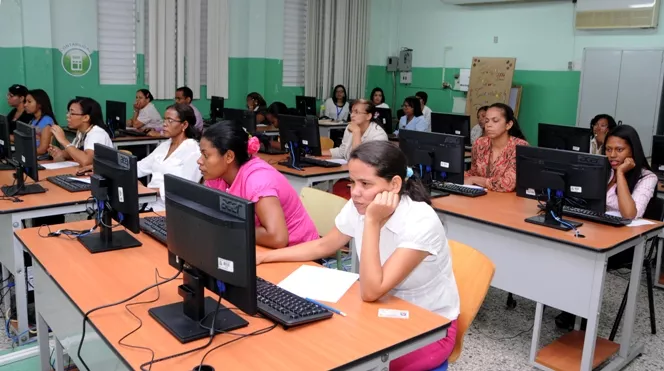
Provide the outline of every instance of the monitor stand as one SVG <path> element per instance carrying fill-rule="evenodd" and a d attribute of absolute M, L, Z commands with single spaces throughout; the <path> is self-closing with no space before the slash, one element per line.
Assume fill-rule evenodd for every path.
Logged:
<path fill-rule="evenodd" d="M 300 169 L 308 167 L 312 167 L 314 165 L 307 163 L 302 163 L 300 158 L 305 156 L 300 150 L 301 146 L 297 144 L 293 146 L 293 142 L 289 142 L 289 146 L 291 149 L 289 152 L 290 154 L 287 160 L 285 161 L 278 162 L 278 164 L 286 167 L 296 169 Z"/>
<path fill-rule="evenodd" d="M 100 225 L 100 232 L 78 237 L 79 242 L 85 246 L 90 253 L 96 253 L 123 249 L 141 246 L 141 243 L 125 230 L 113 231 L 108 226 L 112 225 L 112 220 L 110 212 L 103 212 L 102 218 L 102 222 Z"/>
<path fill-rule="evenodd" d="M 183 301 L 149 309 L 149 314 L 183 344 L 210 336 L 210 330 L 217 306 L 217 301 L 209 297 L 204 297 L 204 284 L 199 276 L 186 269 L 183 273 L 183 284 L 178 287 L 178 294 L 183 297 Z M 248 322 L 221 303 L 215 319 L 214 328 L 217 332 L 227 332 L 248 326 Z"/>
<path fill-rule="evenodd" d="M 542 214 L 525 219 L 526 222 L 565 231 L 580 227 L 583 223 L 567 220 L 562 218 L 563 213 L 562 209 L 563 200 L 560 198 L 552 196 L 550 200 L 547 202 Z M 565 223 L 560 222 L 553 217 L 552 212 L 559 217 L 557 218 Z"/>
<path fill-rule="evenodd" d="M 5 196 L 10 197 L 33 194 L 44 193 L 47 191 L 40 185 L 35 183 L 31 184 L 25 184 L 24 175 L 24 166 L 18 166 L 14 175 L 16 180 L 16 184 L 12 186 L 4 186 L 0 188 Z"/>

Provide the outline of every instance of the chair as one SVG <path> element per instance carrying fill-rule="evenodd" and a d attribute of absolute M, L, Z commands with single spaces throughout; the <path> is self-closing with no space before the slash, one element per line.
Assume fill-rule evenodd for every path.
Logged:
<path fill-rule="evenodd" d="M 307 212 L 312 219 L 320 236 L 326 235 L 335 225 L 335 218 L 348 201 L 336 195 L 313 188 L 305 187 L 300 194 L 300 198 Z M 337 251 L 336 257 L 337 261 L 337 269 L 342 270 L 343 266 L 341 259 L 341 251 Z"/>
<path fill-rule="evenodd" d="M 645 269 L 647 290 L 649 306 L 649 313 L 651 329 L 651 334 L 656 335 L 656 324 L 653 291 L 653 283 L 652 270 L 653 256 L 659 241 L 659 237 L 655 237 L 646 242 L 644 254 L 644 258 L 643 269 Z M 653 195 L 644 213 L 644 219 L 664 221 L 664 200 Z M 614 340 L 626 306 L 629 288 L 628 284 L 609 337 L 610 342 Z M 630 249 L 631 253 L 633 258 L 633 249 Z M 630 264 L 632 259 L 628 259 Z M 650 248 L 648 250 L 648 243 Z"/>
<path fill-rule="evenodd" d="M 334 148 L 334 142 L 331 138 L 322 136 L 320 137 L 321 149 L 322 150 L 328 150 Z"/>
<path fill-rule="evenodd" d="M 457 285 L 460 298 L 460 313 L 457 319 L 457 330 L 455 347 L 448 360 L 450 362 L 456 361 L 461 354 L 465 333 L 470 326 L 481 306 L 487 293 L 495 271 L 495 265 L 484 255 L 478 251 L 466 245 L 453 241 L 449 241 L 451 251 L 452 265 Z"/>
<path fill-rule="evenodd" d="M 133 155 L 131 151 L 125 149 L 121 149 L 120 151 L 119 149 L 119 152 L 124 153 L 128 155 Z"/>

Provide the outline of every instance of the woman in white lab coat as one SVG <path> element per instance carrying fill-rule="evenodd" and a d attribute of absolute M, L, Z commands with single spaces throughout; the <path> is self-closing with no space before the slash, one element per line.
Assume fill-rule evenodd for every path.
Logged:
<path fill-rule="evenodd" d="M 346 89 L 343 85 L 337 85 L 333 90 L 332 97 L 328 98 L 325 102 L 325 112 L 320 116 L 325 116 L 335 121 L 343 121 L 347 120 L 350 110 L 348 102 L 347 94 Z"/>
<path fill-rule="evenodd" d="M 151 175 L 151 179 L 147 186 L 159 193 L 156 201 L 147 206 L 154 211 L 161 211 L 165 209 L 164 174 L 170 174 L 196 182 L 200 182 L 201 176 L 197 162 L 201 154 L 197 140 L 197 132 L 195 128 L 196 118 L 193 110 L 188 104 L 177 104 L 167 107 L 163 122 L 163 136 L 168 137 L 167 141 L 163 142 L 149 155 L 138 163 L 138 178 Z"/>

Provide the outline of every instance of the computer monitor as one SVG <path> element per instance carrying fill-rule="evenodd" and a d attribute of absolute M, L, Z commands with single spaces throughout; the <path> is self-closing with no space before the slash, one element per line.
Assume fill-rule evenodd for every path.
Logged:
<path fill-rule="evenodd" d="M 460 184 L 464 184 L 465 154 L 464 137 L 456 135 L 436 133 L 423 132 L 408 130 L 399 130 L 399 147 L 404 152 L 413 171 L 418 174 L 426 185 L 430 185 L 433 180 Z M 437 194 L 432 194 L 433 198 Z"/>
<path fill-rule="evenodd" d="M 0 161 L 4 161 L 11 158 L 11 146 L 10 131 L 9 122 L 6 117 L 7 116 L 0 115 Z"/>
<path fill-rule="evenodd" d="M 521 197 L 534 198 L 546 203 L 544 215 L 538 215 L 525 220 L 529 222 L 563 230 L 571 229 L 568 224 L 576 226 L 581 224 L 565 220 L 562 224 L 558 219 L 562 219 L 562 209 L 563 205 L 585 209 L 600 213 L 605 213 L 606 203 L 607 184 L 610 173 L 610 166 L 606 157 L 571 151 L 525 146 L 517 146 L 516 153 L 516 188 L 517 196 Z"/>
<path fill-rule="evenodd" d="M 317 115 L 316 106 L 316 97 L 304 96 L 296 96 L 296 109 L 299 115 L 304 116 L 310 115 L 315 116 Z"/>
<path fill-rule="evenodd" d="M 653 138 L 651 156 L 651 168 L 657 175 L 660 179 L 664 178 L 664 135 L 654 135 Z"/>
<path fill-rule="evenodd" d="M 215 121 L 223 118 L 224 102 L 224 97 L 213 96 L 211 97 L 210 110 L 210 116 L 213 122 L 214 121 Z"/>
<path fill-rule="evenodd" d="M 126 118 L 127 114 L 126 109 L 126 102 L 112 101 L 106 100 L 106 122 L 110 132 L 114 132 L 118 130 L 126 130 Z"/>
<path fill-rule="evenodd" d="M 223 119 L 228 120 L 235 121 L 239 123 L 250 133 L 256 133 L 256 116 L 254 112 L 249 110 L 239 109 L 226 108 L 222 111 L 224 112 Z"/>
<path fill-rule="evenodd" d="M 314 116 L 303 116 L 279 115 L 279 133 L 282 150 L 287 150 L 290 155 L 288 160 L 283 164 L 292 168 L 297 169 L 308 166 L 300 162 L 301 157 L 308 155 L 321 156 L 322 154 L 318 121 L 318 118 Z"/>
<path fill-rule="evenodd" d="M 447 134 L 459 135 L 464 137 L 464 146 L 470 146 L 470 117 L 466 115 L 451 114 L 443 113 L 437 113 L 431 112 L 431 131 L 433 132 Z"/>
<path fill-rule="evenodd" d="M 375 120 L 388 135 L 393 133 L 394 129 L 392 119 L 392 114 L 390 108 L 376 108 L 377 119 Z"/>
<path fill-rule="evenodd" d="M 209 336 L 217 301 L 205 296 L 205 288 L 219 295 L 247 314 L 254 315 L 257 311 L 255 224 L 254 207 L 252 202 L 228 194 L 166 173 L 165 180 L 166 223 L 168 227 L 167 244 L 170 265 L 179 269 L 183 266 L 183 284 L 177 288 L 184 301 L 149 309 L 149 314 L 182 343 L 189 342 Z M 217 332 L 230 331 L 248 325 L 247 321 L 220 304 L 214 327 Z M 218 289 L 221 285 L 223 292 Z"/>
<path fill-rule="evenodd" d="M 93 173 L 91 177 L 91 194 L 97 203 L 99 232 L 78 237 L 79 241 L 92 253 L 96 253 L 141 246 L 141 243 L 125 230 L 112 231 L 113 219 L 133 233 L 139 233 L 139 212 L 137 166 L 137 161 L 136 157 L 97 143 L 94 148 Z"/>
<path fill-rule="evenodd" d="M 21 122 L 17 122 L 17 127 L 14 133 L 14 138 L 15 152 L 12 159 L 8 160 L 16 167 L 15 178 L 15 184 L 11 186 L 3 186 L 1 189 L 6 196 L 15 196 L 47 192 L 44 188 L 36 182 L 39 182 L 36 137 L 35 127 Z M 32 184 L 25 184 L 24 174 L 35 182 Z"/>
<path fill-rule="evenodd" d="M 589 153 L 590 149 L 591 129 L 571 126 L 553 125 L 554 124 L 539 123 L 538 130 L 538 146 L 544 148 L 559 149 L 578 152 Z"/>

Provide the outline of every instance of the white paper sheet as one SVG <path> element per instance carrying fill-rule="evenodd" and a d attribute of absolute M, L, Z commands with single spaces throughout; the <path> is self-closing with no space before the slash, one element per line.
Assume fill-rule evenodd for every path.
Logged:
<path fill-rule="evenodd" d="M 75 181 L 81 182 L 82 183 L 91 184 L 91 181 L 89 177 L 68 177 L 68 179 Z"/>
<path fill-rule="evenodd" d="M 80 165 L 76 162 L 68 161 L 65 161 L 61 162 L 57 162 L 40 164 L 46 169 L 49 170 L 53 170 L 65 168 L 70 167 L 77 167 Z"/>
<path fill-rule="evenodd" d="M 640 226 L 656 224 L 654 222 L 644 219 L 635 219 L 637 220 L 633 220 L 630 224 L 626 225 L 629 227 L 636 227 Z"/>
<path fill-rule="evenodd" d="M 308 298 L 320 301 L 336 303 L 359 278 L 359 274 L 332 269 L 307 265 L 302 266 L 285 278 L 278 286 L 299 296 L 304 298 Z"/>
<path fill-rule="evenodd" d="M 344 159 L 324 159 L 327 161 L 340 164 L 343 165 L 347 164 L 347 161 Z"/>

